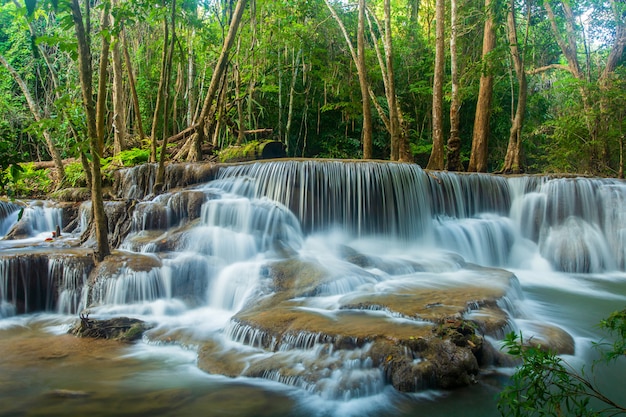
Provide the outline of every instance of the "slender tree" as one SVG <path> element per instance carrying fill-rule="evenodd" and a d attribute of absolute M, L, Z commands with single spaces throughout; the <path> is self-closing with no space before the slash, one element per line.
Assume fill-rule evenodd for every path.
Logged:
<path fill-rule="evenodd" d="M 102 193 L 102 180 L 100 166 L 101 150 L 96 120 L 96 106 L 93 95 L 92 66 L 92 58 L 89 32 L 90 28 L 89 9 L 89 1 L 85 3 L 85 20 L 78 0 L 71 0 L 70 5 L 78 46 L 79 77 L 83 96 L 83 104 L 85 109 L 88 139 L 91 156 L 91 175 L 92 179 L 91 196 L 93 216 L 93 223 L 95 228 L 97 249 L 95 254 L 96 260 L 101 261 L 111 253 L 108 241 L 108 229 Z M 107 27 L 108 11 L 103 16 L 103 26 Z M 105 49 L 104 44 L 103 40 L 103 50 Z"/>
<path fill-rule="evenodd" d="M 517 105 L 510 130 L 509 139 L 502 172 L 509 173 L 520 173 L 523 169 L 521 159 L 522 146 L 521 145 L 521 138 L 527 99 L 527 80 L 524 65 L 524 59 L 519 47 L 517 32 L 517 26 L 515 12 L 515 0 L 510 0 L 507 15 L 507 29 L 510 53 L 514 68 L 518 84 L 518 92 Z"/>
<path fill-rule="evenodd" d="M 458 9 L 457 0 L 450 0 L 450 16 L 451 24 L 450 47 L 451 92 L 450 111 L 450 133 L 447 145 L 446 171 L 462 171 L 463 167 L 461 163 L 461 149 L 460 126 L 460 111 L 461 103 L 459 89 L 458 58 L 457 48 L 458 28 L 458 18 L 457 20 Z"/>
<path fill-rule="evenodd" d="M 199 161 L 202 156 L 201 145 L 205 142 L 206 138 L 205 129 L 209 121 L 209 115 L 212 109 L 213 103 L 218 94 L 223 76 L 226 71 L 228 63 L 228 56 L 235 39 L 243 14 L 247 1 L 245 0 L 238 0 L 232 17 L 227 35 L 224 40 L 221 52 L 213 72 L 207 94 L 203 103 L 202 110 L 194 127 L 194 133 L 191 138 L 192 144 L 187 159 L 191 161 Z"/>
<path fill-rule="evenodd" d="M 369 85 L 367 79 L 365 60 L 364 19 L 365 21 L 365 0 L 359 0 L 359 13 L 357 35 L 357 53 L 354 48 L 344 24 L 339 16 L 328 0 L 324 0 L 333 17 L 338 24 L 343 34 L 351 54 L 353 61 L 356 65 L 362 101 L 363 119 L 362 137 L 363 151 L 363 159 L 370 159 L 372 156 L 372 120 L 370 103 L 369 99 L 370 93 Z"/>
<path fill-rule="evenodd" d="M 490 53 L 495 49 L 496 41 L 495 29 L 493 13 L 492 9 L 493 5 L 492 0 L 485 0 L 485 16 L 483 40 L 482 53 L 482 63 L 483 67 L 479 85 L 479 94 L 476 109 L 472 141 L 472 145 L 469 164 L 468 171 L 473 172 L 487 172 L 488 148 L 489 129 L 494 78 L 489 65 Z"/>
<path fill-rule="evenodd" d="M 117 154 L 126 148 L 126 111 L 124 90 L 121 49 L 122 49 L 119 22 L 115 22 L 117 28 L 115 28 L 112 49 L 113 88 L 113 120 L 114 142 L 114 154 Z M 117 6 L 117 1 L 112 2 L 113 7 Z"/>
<path fill-rule="evenodd" d="M 443 125 L 443 92 L 444 70 L 444 59 L 445 25 L 444 21 L 445 17 L 445 4 L 444 0 L 436 0 L 436 18 L 435 63 L 433 83 L 432 110 L 432 148 L 427 168 L 433 170 L 442 170 L 444 167 L 444 148 Z"/>

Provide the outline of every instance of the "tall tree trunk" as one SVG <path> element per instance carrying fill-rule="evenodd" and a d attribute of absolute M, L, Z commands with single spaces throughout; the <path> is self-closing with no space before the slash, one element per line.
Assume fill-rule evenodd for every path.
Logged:
<path fill-rule="evenodd" d="M 157 138 L 160 118 L 166 118 L 162 111 L 166 98 L 166 87 L 167 81 L 166 77 L 169 40 L 169 27 L 167 17 L 163 17 L 163 23 L 164 41 L 161 59 L 161 67 L 159 83 L 154 113 L 153 114 L 151 136 L 151 145 L 150 162 L 156 162 L 157 154 Z"/>
<path fill-rule="evenodd" d="M 299 70 L 300 60 L 302 52 L 301 46 L 298 51 L 297 55 L 293 56 L 292 65 L 292 75 L 290 85 L 289 98 L 287 120 L 285 128 L 285 138 L 286 152 L 289 156 L 290 146 L 290 138 L 291 126 L 293 122 L 294 99 L 295 95 L 295 88 Z"/>
<path fill-rule="evenodd" d="M 31 112 L 36 122 L 42 121 L 43 116 L 43 112 L 41 108 L 31 95 L 27 85 L 25 82 L 17 72 L 1 54 L 0 57 L 0 62 L 9 72 L 22 91 Z M 47 147 L 57 172 L 57 177 L 60 185 L 64 177 L 64 168 L 60 153 L 53 140 L 48 130 L 44 128 L 43 134 Z"/>
<path fill-rule="evenodd" d="M 436 38 L 435 43 L 436 47 L 435 54 L 435 63 L 433 85 L 432 120 L 432 148 L 427 168 L 433 170 L 442 170 L 444 167 L 444 148 L 443 125 L 443 92 L 444 70 L 444 61 L 445 57 L 444 53 L 445 31 L 445 4 L 444 0 L 436 0 Z"/>
<path fill-rule="evenodd" d="M 408 141 L 407 130 L 399 103 L 395 91 L 395 76 L 393 66 L 393 48 L 391 24 L 391 9 L 390 2 L 385 0 L 385 12 L 384 35 L 383 47 L 385 55 L 384 60 L 381 54 L 379 48 L 375 46 L 374 49 L 378 60 L 388 105 L 388 116 L 383 108 L 378 102 L 373 90 L 369 86 L 369 96 L 386 128 L 390 135 L 390 140 L 391 150 L 390 159 L 407 162 L 412 160 Z M 382 31 L 381 24 L 374 13 L 369 12 L 367 16 L 373 45 L 378 45 L 379 42 L 373 27 L 371 23 L 370 16 L 373 18 L 379 30 Z"/>
<path fill-rule="evenodd" d="M 485 0 L 485 18 L 483 39 L 482 58 L 483 69 L 479 85 L 479 94 L 476 109 L 472 141 L 472 145 L 469 164 L 468 171 L 473 172 L 486 172 L 488 160 L 488 148 L 489 126 L 493 86 L 493 76 L 491 72 L 489 61 L 489 55 L 495 48 L 496 41 L 491 0 Z"/>
<path fill-rule="evenodd" d="M 222 77 L 226 70 L 228 62 L 228 54 L 234 42 L 238 29 L 246 4 L 246 0 L 238 0 L 231 21 L 227 35 L 224 41 L 220 55 L 213 72 L 208 91 L 203 104 L 202 110 L 195 126 L 195 131 L 191 148 L 187 159 L 191 161 L 198 161 L 202 158 L 201 144 L 206 140 L 205 128 L 208 122 L 208 118 L 213 102 L 216 98 Z"/>
<path fill-rule="evenodd" d="M 365 58 L 365 37 L 364 33 L 365 23 L 365 12 L 366 4 L 365 0 L 359 0 L 359 11 L 357 35 L 357 68 L 360 87 L 362 98 L 363 125 L 362 132 L 363 154 L 363 159 L 372 159 L 372 120 L 371 107 L 369 101 L 369 88 L 367 80 L 367 68 Z"/>
<path fill-rule="evenodd" d="M 389 109 L 389 116 L 390 132 L 392 148 L 392 159 L 395 160 L 407 161 L 407 152 L 408 146 L 405 142 L 407 138 L 402 133 L 399 103 L 398 104 L 395 88 L 395 79 L 393 63 L 393 46 L 391 22 L 391 9 L 390 0 L 384 0 L 385 31 L 385 46 L 387 89 L 387 98 Z"/>
<path fill-rule="evenodd" d="M 108 82 L 108 67 L 109 61 L 110 39 L 108 33 L 110 26 L 110 5 L 106 5 L 102 12 L 101 30 L 103 33 L 102 37 L 101 54 L 99 64 L 98 87 L 98 92 L 96 106 L 96 126 L 98 137 L 99 155 L 103 155 L 104 150 L 105 124 Z"/>
<path fill-rule="evenodd" d="M 457 49 L 458 27 L 457 13 L 458 9 L 457 0 L 451 0 L 450 4 L 451 28 L 450 42 L 451 80 L 450 126 L 450 135 L 447 144 L 447 151 L 446 170 L 451 171 L 462 171 L 463 167 L 461 161 L 460 115 L 460 111 L 461 103 L 459 93 L 458 58 Z"/>
<path fill-rule="evenodd" d="M 112 51 L 113 73 L 113 119 L 114 141 L 113 151 L 114 155 L 126 149 L 126 110 L 123 83 L 123 77 L 121 51 L 120 37 L 119 33 L 114 40 Z M 114 7 L 117 2 L 113 2 Z"/>
<path fill-rule="evenodd" d="M 196 98 L 194 81 L 195 77 L 195 58 L 192 40 L 195 36 L 195 29 L 189 29 L 188 39 L 187 43 L 188 47 L 187 54 L 188 54 L 187 61 L 187 75 L 186 92 L 185 96 L 187 104 L 187 114 L 186 112 L 187 123 L 190 127 L 194 122 L 194 111 Z"/>
<path fill-rule="evenodd" d="M 521 161 L 521 153 L 522 149 L 521 142 L 521 136 L 526 108 L 527 94 L 527 83 L 526 74 L 524 68 L 524 61 L 519 49 L 518 44 L 517 27 L 515 15 L 515 0 L 510 0 L 507 16 L 507 27 L 510 53 L 513 62 L 519 89 L 516 109 L 510 130 L 509 141 L 502 171 L 506 173 L 521 173 L 523 169 Z"/>
<path fill-rule="evenodd" d="M 363 67 L 365 63 L 363 54 L 359 57 L 353 46 L 344 24 L 328 0 L 324 0 L 331 14 L 339 26 L 343 34 L 357 70 L 363 105 L 363 159 L 367 159 L 371 158 L 371 135 L 372 131 L 371 120 L 371 111 L 369 103 L 369 97 L 370 93 L 367 81 L 366 74 L 361 67 L 358 59 L 363 58 Z M 358 33 L 364 30 L 364 26 L 361 30 L 362 21 L 361 23 L 361 10 L 365 13 L 365 9 L 359 2 L 359 26 Z M 365 136 L 368 134 L 369 138 Z"/>
<path fill-rule="evenodd" d="M 91 192 L 92 207 L 97 247 L 95 254 L 95 258 L 100 261 L 110 254 L 110 248 L 108 242 L 108 229 L 102 194 L 102 182 L 100 166 L 100 158 L 99 135 L 97 129 L 95 104 L 93 95 L 92 68 L 90 42 L 88 29 L 90 25 L 88 17 L 84 23 L 82 14 L 78 0 L 71 0 L 70 6 L 78 43 L 79 76 L 87 121 L 87 128 L 92 159 L 91 164 L 92 187 Z M 86 2 L 85 16 L 89 16 L 89 2 Z"/>
<path fill-rule="evenodd" d="M 137 93 L 135 79 L 132 67 L 132 63 L 130 57 L 126 40 L 125 30 L 122 30 L 120 37 L 122 41 L 123 45 L 124 58 L 128 74 L 129 87 L 131 92 L 132 98 L 133 108 L 135 115 L 137 125 L 137 129 L 140 141 L 144 140 L 146 136 L 145 135 L 142 121 L 140 108 L 138 95 Z"/>
<path fill-rule="evenodd" d="M 169 46 L 167 49 L 167 53 L 165 69 L 165 73 L 163 77 L 164 81 L 163 91 L 163 119 L 161 151 L 159 157 L 159 161 L 155 180 L 154 193 L 160 193 L 163 188 L 164 182 L 165 161 L 167 153 L 167 149 L 169 134 L 167 127 L 168 125 L 169 113 L 169 94 L 174 50 L 176 39 L 175 26 L 176 28 L 176 0 L 172 0 L 171 11 L 171 37 Z"/>

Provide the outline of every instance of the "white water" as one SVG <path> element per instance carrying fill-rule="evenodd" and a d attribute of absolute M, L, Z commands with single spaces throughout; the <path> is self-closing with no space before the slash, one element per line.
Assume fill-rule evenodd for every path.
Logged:
<path fill-rule="evenodd" d="M 244 378 L 239 382 L 296 402 L 290 415 L 452 415 L 483 397 L 469 415 L 494 415 L 493 395 L 488 386 L 464 399 L 464 392 L 449 394 L 428 391 L 417 396 L 398 393 L 385 384 L 381 371 L 368 360 L 368 345 L 349 351 L 333 351 L 327 341 L 317 333 L 290 334 L 278 345 L 260 330 L 238 325 L 229 319 L 272 293 L 268 265 L 287 256 L 321 265 L 330 276 L 296 300 L 294 308 L 339 321 L 352 312 L 339 309 L 342 304 L 363 294 L 396 292 L 416 287 L 452 287 L 465 284 L 497 285 L 488 274 L 464 268 L 464 262 L 508 269 L 516 274 L 520 286 L 500 302 L 513 318 L 512 329 L 541 338 L 541 323 L 557 326 L 572 335 L 576 343 L 576 355 L 570 359 L 581 364 L 592 358 L 591 342 L 602 335 L 593 326 L 611 311 L 625 307 L 626 285 L 624 239 L 626 235 L 626 185 L 614 180 L 513 178 L 437 173 L 431 179 L 415 166 L 372 163 L 322 163 L 308 161 L 244 165 L 223 169 L 218 180 L 195 188 L 206 197 L 196 221 L 181 207 L 176 193 L 139 203 L 133 219 L 133 230 L 121 247 L 159 258 L 162 265 L 144 272 L 121 266 L 111 278 L 78 295 L 75 283 L 60 295 L 58 313 L 73 314 L 87 306 L 94 317 L 129 315 L 155 323 L 157 337 L 131 348 L 129 355 L 147 362 L 157 361 L 176 375 L 177 384 L 216 384 L 222 387 L 234 384 L 229 380 L 196 372 L 194 348 L 204 341 L 211 340 L 217 353 L 249 365 L 265 359 L 286 364 L 288 372 L 267 371 L 260 380 Z M 18 323 L 8 292 L 8 272 L 1 273 L 5 260 L 0 259 L 0 326 Z M 386 310 L 357 313 L 375 315 L 394 324 L 406 319 Z M 84 285 L 85 274 L 64 268 L 64 280 Z M 368 261 L 361 266 L 346 261 L 345 250 L 353 251 Z M 160 345 L 170 334 L 180 339 L 184 348 Z M 316 366 L 324 371 L 314 381 L 307 376 Z M 49 230 L 50 224 L 33 226 L 33 235 L 41 228 Z M 140 381 L 147 385 L 151 370 Z"/>

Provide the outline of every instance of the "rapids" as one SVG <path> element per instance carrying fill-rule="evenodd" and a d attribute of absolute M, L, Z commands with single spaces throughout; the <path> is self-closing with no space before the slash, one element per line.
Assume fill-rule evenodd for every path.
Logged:
<path fill-rule="evenodd" d="M 423 171 L 418 165 L 378 162 L 293 160 L 214 166 L 169 166 L 166 193 L 152 196 L 153 165 L 119 171 L 115 191 L 119 199 L 106 204 L 112 241 L 120 243 L 114 257 L 95 267 L 91 261 L 89 238 L 81 248 L 79 239 L 89 224 L 90 204 L 85 202 L 68 216 L 66 205 L 38 201 L 0 204 L 0 266 L 0 376 L 0 415 L 113 415 L 431 415 L 498 416 L 494 399 L 512 368 L 498 351 L 500 339 L 511 329 L 555 347 L 575 366 L 587 365 L 595 356 L 591 343 L 604 336 L 595 327 L 599 320 L 626 304 L 626 184 L 620 180 L 528 176 L 512 177 Z M 426 378 L 397 384 L 390 379 L 388 365 L 377 360 L 380 349 L 404 349 L 405 369 L 419 370 L 429 359 L 412 341 L 432 335 L 436 324 L 450 317 L 475 321 L 479 332 L 494 349 L 480 357 L 480 372 L 467 381 L 471 386 L 451 390 Z M 155 325 L 138 344 L 128 346 L 73 340 L 64 334 L 81 311 L 96 317 L 132 316 Z M 626 395 L 615 383 L 626 367 L 620 362 L 600 375 L 601 385 L 620 402 Z M 47 240 L 58 225 L 63 231 L 61 238 Z M 397 346 L 379 345 L 386 337 Z"/>

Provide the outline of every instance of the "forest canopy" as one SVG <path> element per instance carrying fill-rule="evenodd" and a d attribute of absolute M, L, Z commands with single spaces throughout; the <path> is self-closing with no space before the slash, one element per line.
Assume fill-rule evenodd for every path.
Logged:
<path fill-rule="evenodd" d="M 101 167 L 135 161 L 210 160 L 220 148 L 270 138 L 282 142 L 289 157 L 368 158 L 413 161 L 427 168 L 514 173 L 560 172 L 623 177 L 623 151 L 626 128 L 626 3 L 618 0 L 246 0 L 130 0 L 0 0 L 0 164 L 3 185 L 18 177 L 17 170 L 29 170 L 19 162 L 51 161 L 67 183 L 97 158 Z"/>

